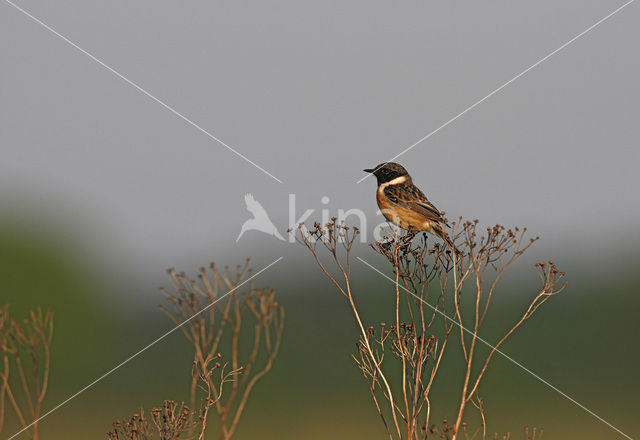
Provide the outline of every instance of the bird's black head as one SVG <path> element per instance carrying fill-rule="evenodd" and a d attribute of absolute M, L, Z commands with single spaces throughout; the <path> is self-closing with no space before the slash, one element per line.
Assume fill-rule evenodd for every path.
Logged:
<path fill-rule="evenodd" d="M 386 162 L 379 165 L 372 169 L 366 169 L 363 171 L 373 174 L 377 179 L 378 185 L 389 182 L 399 177 L 408 176 L 408 173 L 404 167 L 396 163 L 390 162 Z"/>

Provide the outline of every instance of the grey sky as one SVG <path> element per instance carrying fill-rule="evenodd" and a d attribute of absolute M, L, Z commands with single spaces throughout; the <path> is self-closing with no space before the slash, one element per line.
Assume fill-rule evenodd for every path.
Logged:
<path fill-rule="evenodd" d="M 330 196 L 329 209 L 359 207 L 375 218 L 374 180 L 356 184 L 364 169 L 390 158 L 624 3 L 620 1 L 567 1 L 407 2 L 314 2 L 16 1 L 25 9 L 285 182 L 278 184 L 7 4 L 0 4 L 1 114 L 0 196 L 11 210 L 31 205 L 70 220 L 117 259 L 145 261 L 145 270 L 156 270 L 193 257 L 216 258 L 230 252 L 238 256 L 288 252 L 274 238 L 248 233 L 235 244 L 241 223 L 249 217 L 242 196 L 250 191 L 267 209 L 275 223 L 286 230 L 288 193 L 296 193 L 300 213 L 308 208 L 322 209 L 321 196 Z M 594 246 L 617 245 L 637 236 L 640 217 L 638 133 L 640 4 L 633 4 L 400 158 L 430 199 L 450 216 L 477 217 L 488 223 L 527 224 L 550 248 L 586 242 Z"/>

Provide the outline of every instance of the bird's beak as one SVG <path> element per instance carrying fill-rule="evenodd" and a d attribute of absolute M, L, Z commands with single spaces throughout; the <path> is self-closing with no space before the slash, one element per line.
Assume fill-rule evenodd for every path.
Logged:
<path fill-rule="evenodd" d="M 375 167 L 374 169 L 365 169 L 362 171 L 369 173 L 373 173 L 375 171 Z"/>

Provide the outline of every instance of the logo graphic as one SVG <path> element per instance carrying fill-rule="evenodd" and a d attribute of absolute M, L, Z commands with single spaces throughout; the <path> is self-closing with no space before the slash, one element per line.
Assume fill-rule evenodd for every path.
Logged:
<path fill-rule="evenodd" d="M 256 200 L 252 194 L 248 193 L 244 196 L 246 208 L 254 217 L 245 221 L 236 240 L 237 243 L 246 231 L 258 231 L 275 237 L 282 241 L 288 241 L 280 233 L 269 217 L 263 205 Z M 358 237 L 361 243 L 367 243 L 367 235 L 368 231 L 366 214 L 362 209 L 356 208 L 345 209 L 339 208 L 335 212 L 327 208 L 321 208 L 317 220 L 321 225 L 325 225 L 335 218 L 338 224 L 349 223 L 359 228 L 360 232 Z M 316 208 L 308 208 L 301 213 L 297 211 L 296 194 L 289 194 L 288 223 L 290 229 L 298 228 L 310 219 L 313 214 L 318 212 Z M 373 229 L 373 236 L 375 240 L 380 241 L 397 233 L 398 228 L 383 218 Z M 323 206 L 327 206 L 330 202 L 329 196 L 324 196 L 319 200 Z M 288 242 L 295 243 L 295 237 L 289 233 Z M 379 218 L 382 214 L 379 209 L 375 215 Z M 355 217 L 355 223 L 350 219 Z"/>
<path fill-rule="evenodd" d="M 249 193 L 245 195 L 245 202 L 247 209 L 254 217 L 244 222 L 241 228 L 241 230 L 236 240 L 237 243 L 246 230 L 247 231 L 256 230 L 274 236 L 283 241 L 285 240 L 278 231 L 273 223 L 270 219 L 264 207 Z"/>

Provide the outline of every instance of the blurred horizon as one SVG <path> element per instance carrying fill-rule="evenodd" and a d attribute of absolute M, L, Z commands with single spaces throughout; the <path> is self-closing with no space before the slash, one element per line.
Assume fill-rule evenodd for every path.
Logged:
<path fill-rule="evenodd" d="M 256 387 L 237 438 L 321 438 L 382 437 L 384 432 L 369 398 L 366 383 L 349 357 L 358 332 L 344 300 L 323 277 L 309 255 L 301 261 L 282 261 L 287 266 L 266 272 L 255 279 L 256 286 L 273 286 L 287 313 L 282 352 L 272 372 Z M 0 228 L 0 248 L 12 252 L 0 254 L 0 276 L 9 282 L 9 299 L 16 317 L 34 305 L 52 306 L 56 319 L 51 389 L 45 409 L 53 406 L 173 327 L 157 307 L 164 301 L 157 288 L 170 285 L 163 268 L 149 286 L 131 276 L 116 280 L 107 280 L 98 254 L 75 252 L 58 236 L 16 234 L 16 225 L 11 230 Z M 503 351 L 631 436 L 638 406 L 634 391 L 639 385 L 635 366 L 640 359 L 634 355 L 631 364 L 614 364 L 614 359 L 635 350 L 633 341 L 609 343 L 611 335 L 636 334 L 639 329 L 634 318 L 640 299 L 626 295 L 635 291 L 628 267 L 594 267 L 579 274 L 568 272 L 569 286 L 559 297 L 552 299 L 532 321 L 519 330 Z M 178 332 L 136 358 L 42 421 L 43 438 L 65 438 L 71 425 L 80 437 L 101 438 L 114 419 L 128 417 L 144 405 L 147 410 L 166 399 L 185 400 L 191 354 Z M 488 432 L 511 433 L 516 439 L 525 426 L 544 428 L 548 438 L 616 438 L 609 428 L 507 360 L 497 356 L 482 389 L 487 404 Z M 368 322 L 390 319 L 383 307 L 394 287 L 374 272 L 354 265 L 355 296 Z M 537 285 L 534 268 L 518 262 L 497 293 L 493 310 L 511 320 Z M 440 387 L 457 379 L 445 369 L 436 396 L 444 405 L 435 409 L 434 420 L 452 417 L 445 408 L 453 409 L 457 396 L 447 398 Z M 25 285 L 24 276 L 12 269 L 25 264 L 46 280 Z M 318 414 L 333 419 L 346 412 L 342 431 L 326 430 Z M 208 260 L 177 269 L 192 274 Z M 245 259 L 227 258 L 215 260 L 218 265 L 241 263 Z M 370 249 L 367 261 L 376 261 L 376 256 Z M 580 421 L 580 426 L 565 424 L 566 420 Z M 598 325 L 592 328 L 583 327 L 588 321 Z M 609 413 L 612 408 L 619 408 L 622 412 Z M 292 420 L 277 412 L 292 414 Z M 600 376 L 607 370 L 616 374 Z M 122 284 L 131 287 L 121 292 Z M 378 260 L 382 270 L 388 267 Z"/>

